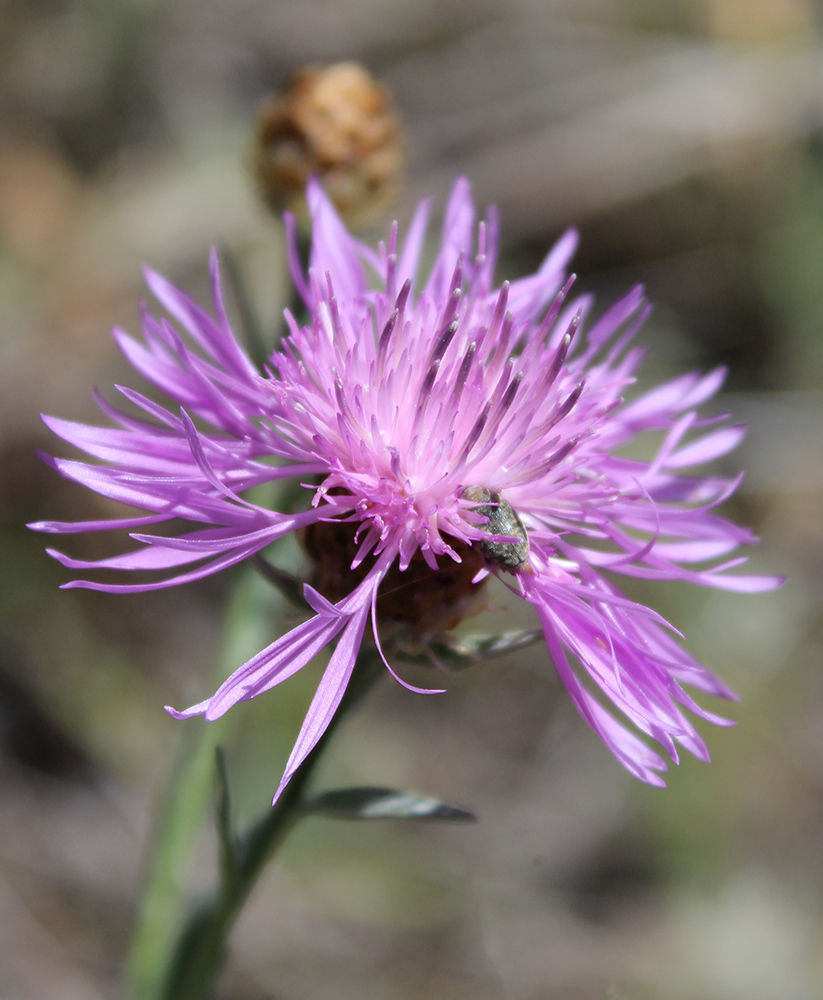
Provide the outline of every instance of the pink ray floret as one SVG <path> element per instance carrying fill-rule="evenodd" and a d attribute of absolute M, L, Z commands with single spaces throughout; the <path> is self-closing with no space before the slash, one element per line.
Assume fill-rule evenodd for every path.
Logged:
<path fill-rule="evenodd" d="M 590 297 L 571 298 L 567 266 L 578 240 L 573 230 L 562 236 L 535 275 L 494 288 L 497 214 L 478 225 L 468 183 L 460 178 L 449 199 L 438 256 L 422 288 L 417 287 L 429 205 L 420 204 L 401 248 L 395 227 L 378 253 L 351 237 L 318 182 L 306 191 L 314 230 L 308 274 L 300 267 L 293 219 L 286 219 L 293 279 L 311 319 L 305 326 L 287 312 L 288 332 L 261 375 L 232 334 L 222 300 L 216 255 L 210 259 L 214 315 L 151 270 L 146 282 L 172 321 L 143 314 L 143 342 L 115 330 L 120 348 L 137 372 L 176 403 L 170 410 L 133 389 L 119 388 L 132 408 L 124 412 L 101 399 L 100 406 L 116 427 L 93 427 L 44 416 L 52 431 L 96 461 L 47 459 L 59 473 L 106 497 L 143 510 L 144 515 L 80 523 L 42 522 L 31 526 L 51 534 L 128 527 L 138 547 L 109 559 L 88 562 L 49 550 L 64 566 L 78 570 L 153 571 L 153 579 L 119 584 L 79 578 L 64 585 L 119 593 L 152 590 L 199 579 L 254 555 L 281 536 L 333 517 L 358 523 L 354 564 L 369 569 L 336 604 L 307 586 L 305 595 L 314 614 L 240 667 L 210 698 L 172 716 L 218 718 L 236 704 L 273 688 L 334 642 L 333 652 L 295 744 L 277 794 L 321 737 L 341 700 L 369 625 L 377 637 L 377 589 L 393 567 L 404 572 L 417 552 L 435 569 L 476 545 L 485 553 L 518 539 L 501 533 L 462 495 L 468 487 L 486 487 L 514 510 L 526 539 L 523 564 L 486 566 L 536 609 L 551 658 L 578 711 L 626 769 L 645 782 L 662 786 L 666 762 L 634 732 L 645 734 L 677 762 L 677 745 L 706 760 L 709 752 L 686 712 L 723 726 L 730 722 L 698 706 L 683 686 L 726 699 L 736 696 L 681 647 L 671 626 L 652 610 L 621 595 L 614 576 L 680 581 L 749 593 L 773 589 L 779 578 L 740 574 L 736 549 L 757 539 L 716 512 L 740 480 L 693 470 L 730 452 L 744 429 L 696 412 L 722 386 L 724 371 L 685 374 L 624 403 L 644 354 L 631 341 L 650 308 L 637 287 L 589 325 Z M 250 488 L 285 477 L 314 483 L 311 504 L 295 513 L 270 509 L 247 499 Z M 626 445 L 650 432 L 656 448 L 650 460 L 627 457 Z M 192 523 L 178 535 L 152 535 L 152 526 L 171 520 Z M 603 705 L 616 707 L 631 729 Z"/>

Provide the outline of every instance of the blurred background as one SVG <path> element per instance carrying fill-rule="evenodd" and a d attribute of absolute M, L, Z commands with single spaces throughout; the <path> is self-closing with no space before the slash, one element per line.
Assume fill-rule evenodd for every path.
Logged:
<path fill-rule="evenodd" d="M 815 0 L 182 0 L 1 0 L 0 5 L 0 479 L 0 995 L 8 1000 L 93 1000 L 118 997 L 168 780 L 193 726 L 168 719 L 162 704 L 188 705 L 295 620 L 264 583 L 244 569 L 180 589 L 126 597 L 57 589 L 69 576 L 43 553 L 45 538 L 25 532 L 25 521 L 104 517 L 106 502 L 60 480 L 34 456 L 37 449 L 69 454 L 40 424 L 38 412 L 97 422 L 92 386 L 113 400 L 115 381 L 141 388 L 107 335 L 115 323 L 137 333 L 142 263 L 152 264 L 205 302 L 208 247 L 225 247 L 241 273 L 261 329 L 271 339 L 289 297 L 280 224 L 264 207 L 251 168 L 259 103 L 305 64 L 358 58 L 388 88 L 406 130 L 407 173 L 392 214 L 405 221 L 419 196 L 433 193 L 438 213 L 456 173 L 469 175 L 478 203 L 501 206 L 503 248 L 497 279 L 527 274 L 570 223 L 583 234 L 575 268 L 602 307 L 637 280 L 645 282 L 656 309 L 639 338 L 651 351 L 643 385 L 688 368 L 729 364 L 731 375 L 716 410 L 731 409 L 751 430 L 726 469 L 746 468 L 748 478 L 725 512 L 761 533 L 752 567 L 789 576 L 783 591 L 750 598 L 682 587 L 630 588 L 682 628 L 691 650 L 742 694 L 736 729 L 706 732 L 714 763 L 685 760 L 663 792 L 633 782 L 577 717 L 541 647 L 452 676 L 440 698 L 418 698 L 385 681 L 339 735 L 317 784 L 381 784 L 433 794 L 477 812 L 472 828 L 307 820 L 264 876 L 236 929 L 218 995 L 223 998 L 433 998 L 590 1000 L 804 1000 L 823 994 L 823 517 L 823 6 Z M 260 813 L 272 793 L 319 673 L 313 666 L 270 696 L 236 708 L 221 732 L 240 823 Z M 214 880 L 214 843 L 207 824 L 178 882 L 192 899 Z M 121 540 L 99 535 L 65 539 L 66 550 L 85 559 L 113 554 Z M 495 591 L 493 623 L 532 624 Z"/>

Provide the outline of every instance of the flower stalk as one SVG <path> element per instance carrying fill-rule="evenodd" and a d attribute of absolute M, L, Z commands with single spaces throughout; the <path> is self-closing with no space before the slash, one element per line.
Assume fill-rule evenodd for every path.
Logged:
<path fill-rule="evenodd" d="M 222 757 L 218 754 L 218 775 L 220 786 L 218 813 L 221 852 L 219 881 L 212 894 L 193 912 L 179 937 L 166 980 L 157 996 L 159 1000 L 200 1000 L 210 994 L 225 958 L 227 939 L 236 919 L 262 871 L 299 819 L 306 814 L 306 788 L 317 764 L 342 720 L 370 689 L 384 669 L 375 648 L 367 647 L 362 650 L 341 703 L 326 731 L 296 771 L 291 781 L 272 808 L 268 808 L 245 833 L 236 836 L 231 829 L 228 787 Z"/>
<path fill-rule="evenodd" d="M 169 967 L 184 904 L 182 877 L 195 842 L 200 833 L 214 793 L 214 749 L 231 738 L 232 720 L 228 716 L 214 725 L 193 727 L 185 733 L 159 814 L 127 964 L 124 996 L 129 1000 L 147 1000 L 158 996 Z M 251 568 L 233 584 L 226 611 L 221 650 L 215 672 L 218 677 L 224 677 L 228 669 L 262 644 L 280 607 L 275 591 Z"/>

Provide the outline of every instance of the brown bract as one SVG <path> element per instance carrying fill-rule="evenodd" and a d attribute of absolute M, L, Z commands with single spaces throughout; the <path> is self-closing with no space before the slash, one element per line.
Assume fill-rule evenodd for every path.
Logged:
<path fill-rule="evenodd" d="M 264 197 L 274 212 L 290 209 L 300 218 L 306 218 L 304 192 L 309 177 L 317 176 L 349 226 L 361 228 L 369 225 L 389 207 L 399 187 L 405 158 L 402 130 L 385 89 L 358 63 L 346 62 L 324 67 L 309 67 L 297 73 L 283 94 L 265 101 L 258 118 L 254 155 L 254 169 Z"/>
<path fill-rule="evenodd" d="M 400 572 L 395 561 L 380 587 L 377 600 L 377 619 L 380 624 L 396 623 L 418 633 L 453 629 L 466 617 L 478 610 L 476 598 L 482 593 L 485 582 L 472 583 L 473 577 L 484 567 L 484 558 L 479 549 L 456 541 L 452 544 L 462 560 L 459 564 L 448 557 L 440 557 L 440 567 L 436 570 L 429 568 L 418 548 L 407 570 Z M 308 527 L 303 534 L 304 546 L 314 565 L 312 584 L 330 601 L 337 602 L 351 592 L 364 578 L 373 564 L 373 557 L 368 557 L 354 571 L 350 568 L 357 549 L 354 538 L 358 523 L 330 521 L 317 523 Z"/>

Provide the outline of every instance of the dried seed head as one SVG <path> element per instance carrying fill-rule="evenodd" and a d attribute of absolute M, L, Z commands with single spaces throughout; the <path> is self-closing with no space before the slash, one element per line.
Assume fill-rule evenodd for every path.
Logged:
<path fill-rule="evenodd" d="M 298 72 L 282 95 L 268 99 L 261 108 L 258 119 L 254 152 L 254 169 L 264 197 L 275 213 L 288 208 L 304 221 L 307 216 L 304 194 L 309 176 L 316 175 L 348 224 L 361 228 L 370 224 L 389 207 L 399 189 L 405 160 L 403 134 L 385 89 L 358 63 L 346 62 L 324 67 L 310 67 Z"/>

